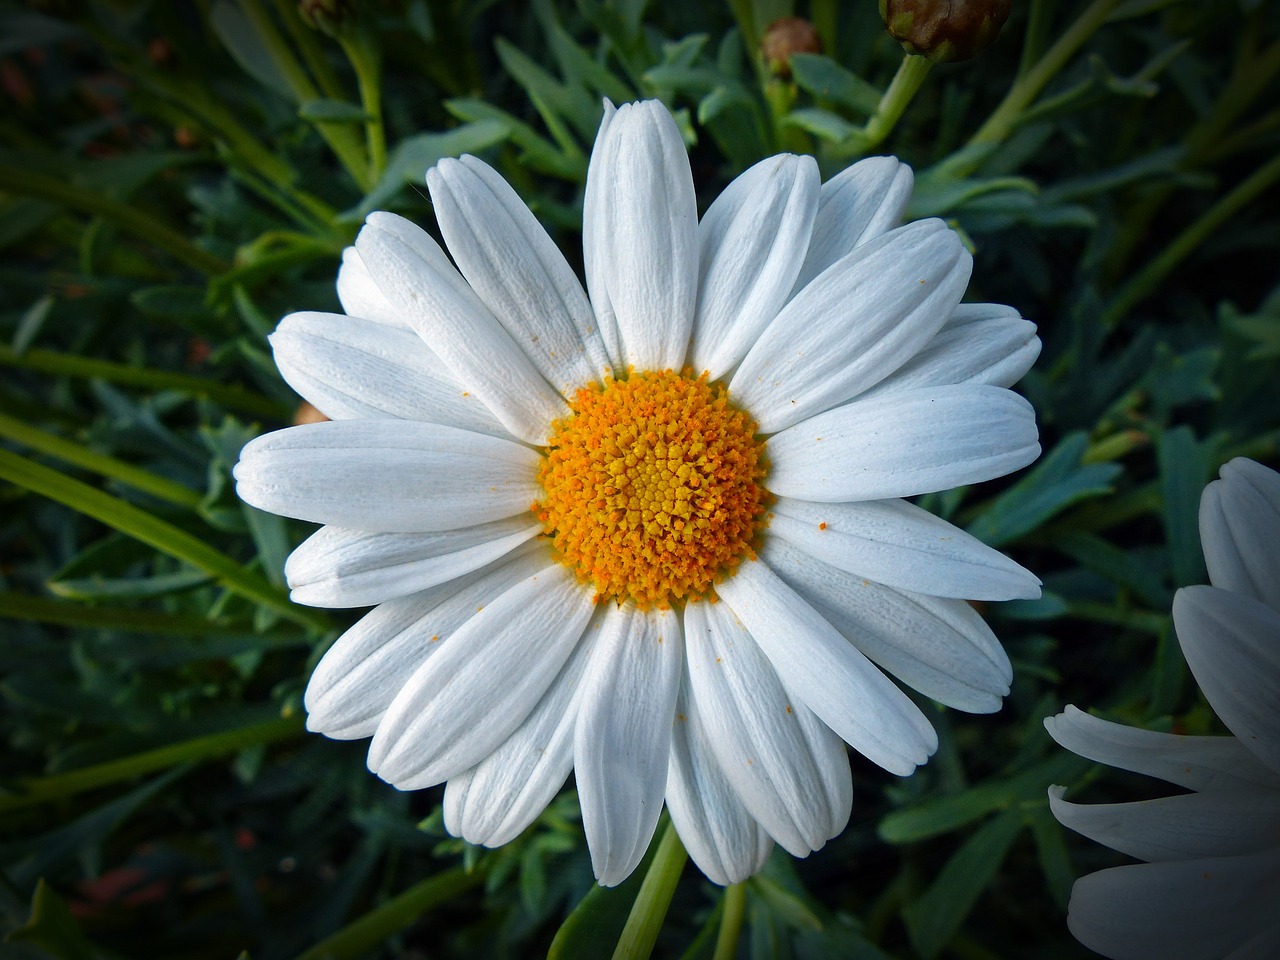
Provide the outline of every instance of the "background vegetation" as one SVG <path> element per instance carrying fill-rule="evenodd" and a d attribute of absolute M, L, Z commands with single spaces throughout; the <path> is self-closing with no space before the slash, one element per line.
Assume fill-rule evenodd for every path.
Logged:
<path fill-rule="evenodd" d="M 741 916 L 692 866 L 684 870 L 656 944 L 664 957 L 1082 958 L 1063 921 L 1072 878 L 1123 858 L 1064 832 L 1048 813 L 1046 786 L 1070 784 L 1073 798 L 1118 800 L 1154 794 L 1153 785 L 1093 766 L 1051 745 L 1040 721 L 1070 702 L 1148 728 L 1221 732 L 1188 676 L 1169 625 L 1173 589 L 1205 580 L 1195 520 L 1200 490 L 1225 460 L 1243 454 L 1277 466 L 1280 435 L 1280 13 L 1275 2 L 1019 1 L 995 46 L 974 61 L 929 67 L 886 35 L 873 0 L 762 0 L 308 1 L 304 0 L 0 2 L 0 597 L 4 751 L 0 758 L 0 919 L 12 957 L 450 957 L 609 956 L 645 874 L 610 892 L 594 889 L 572 786 L 522 838 L 495 852 L 467 847 L 442 832 L 439 789 L 401 795 L 364 770 L 364 746 L 304 734 L 299 697 L 316 658 L 355 615 L 291 606 L 282 587 L 282 560 L 308 529 L 239 504 L 228 473 L 246 439 L 292 421 L 299 403 L 274 370 L 264 336 L 292 309 L 338 309 L 333 283 L 340 254 L 369 210 L 394 209 L 435 230 L 421 175 L 437 158 L 472 151 L 499 167 L 579 265 L 582 185 L 602 98 L 660 97 L 679 114 L 703 207 L 738 171 L 778 150 L 815 152 L 828 177 L 862 155 L 893 151 L 917 170 L 911 217 L 944 216 L 972 243 L 976 260 L 969 298 L 1010 303 L 1039 324 L 1045 353 L 1022 387 L 1039 413 L 1045 456 L 1012 480 L 927 498 L 931 506 L 1042 575 L 1044 599 L 985 607 L 1015 663 L 1015 685 L 1000 715 L 972 717 L 925 705 L 941 735 L 939 754 L 911 779 L 896 779 L 855 755 L 855 816 L 845 833 L 803 862 L 779 852 L 748 886 Z M 826 52 L 793 58 L 789 80 L 771 73 L 757 52 L 764 27 L 791 11 L 812 19 Z"/>

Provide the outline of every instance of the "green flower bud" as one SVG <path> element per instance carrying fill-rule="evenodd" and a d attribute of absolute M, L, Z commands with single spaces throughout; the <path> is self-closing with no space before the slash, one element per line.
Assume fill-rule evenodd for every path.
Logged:
<path fill-rule="evenodd" d="M 999 33 L 1010 12 L 1013 0 L 879 0 L 879 9 L 888 31 L 910 53 L 924 56 L 935 62 L 952 62 L 970 59 L 990 45 Z"/>
<path fill-rule="evenodd" d="M 796 53 L 822 53 L 822 45 L 817 31 L 809 21 L 796 17 L 785 17 L 775 21 L 767 27 L 761 41 L 761 52 L 770 73 L 787 80 L 791 76 L 790 57 Z"/>

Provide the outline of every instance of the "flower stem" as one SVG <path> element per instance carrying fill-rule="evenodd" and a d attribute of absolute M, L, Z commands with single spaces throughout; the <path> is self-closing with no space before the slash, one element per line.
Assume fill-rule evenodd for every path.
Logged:
<path fill-rule="evenodd" d="M 232 558 L 210 546 L 203 540 L 127 502 L 7 450 L 0 450 L 0 478 L 30 491 L 58 502 L 213 576 L 226 588 L 299 624 L 327 631 L 331 625 L 327 614 L 294 605 L 285 593 Z"/>
<path fill-rule="evenodd" d="M 1161 282 L 1198 246 L 1224 223 L 1280 179 L 1280 156 L 1278 154 L 1238 185 L 1175 238 L 1166 248 L 1119 291 L 1102 317 L 1104 327 L 1113 327 L 1133 306 L 1150 295 Z"/>
<path fill-rule="evenodd" d="M 1012 86 L 1001 103 L 969 141 L 969 146 L 984 143 L 998 143 L 1007 138 L 1023 114 L 1045 86 L 1066 64 L 1087 39 L 1104 24 L 1120 0 L 1095 0 L 1046 52 L 1039 62 Z"/>
<path fill-rule="evenodd" d="M 651 953 L 687 858 L 687 854 L 673 824 L 668 824 L 633 906 L 613 954 L 613 960 L 646 960 Z"/>
<path fill-rule="evenodd" d="M 194 245 L 184 236 L 132 206 L 110 198 L 99 192 L 87 190 L 50 175 L 9 165 L 0 165 L 0 179 L 5 191 L 51 201 L 82 213 L 101 216 L 125 230 L 166 251 L 182 262 L 207 274 L 220 274 L 229 266 L 220 258 Z"/>
<path fill-rule="evenodd" d="M 851 148 L 838 151 L 843 155 L 864 154 L 876 147 L 887 138 L 922 85 L 933 64 L 927 58 L 911 54 L 905 54 L 893 79 L 881 98 L 875 112 L 868 120 L 862 129 L 849 140 Z"/>
<path fill-rule="evenodd" d="M 381 55 L 376 39 L 371 36 L 368 28 L 361 28 L 353 38 L 341 37 L 340 42 L 351 63 L 357 78 L 362 107 L 368 118 L 365 122 L 367 152 L 369 157 L 369 179 L 373 185 L 380 180 L 386 165 L 387 153 L 381 99 Z"/>
<path fill-rule="evenodd" d="M 713 960 L 734 960 L 745 911 L 746 893 L 745 883 L 736 883 L 726 888 L 724 895 L 724 907 L 714 952 Z"/>
<path fill-rule="evenodd" d="M 345 93 L 325 54 L 324 48 L 317 40 L 317 33 L 304 23 L 298 11 L 298 4 L 292 0 L 274 0 L 277 13 L 302 55 L 303 59 L 311 73 L 315 78 L 325 97 L 336 100 L 344 99 Z"/>

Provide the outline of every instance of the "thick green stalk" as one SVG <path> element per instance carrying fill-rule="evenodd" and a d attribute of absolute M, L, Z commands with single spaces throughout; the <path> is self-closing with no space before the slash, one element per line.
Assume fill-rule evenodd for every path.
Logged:
<path fill-rule="evenodd" d="M 220 258 L 194 245 L 184 236 L 134 207 L 111 198 L 102 193 L 77 186 L 57 177 L 35 171 L 7 165 L 0 165 L 0 183 L 5 191 L 54 202 L 81 213 L 100 216 L 157 247 L 166 251 L 182 262 L 207 274 L 215 275 L 224 272 L 230 266 Z"/>
<path fill-rule="evenodd" d="M 225 554 L 211 547 L 203 540 L 123 500 L 6 450 L 0 450 L 0 478 L 60 503 L 93 518 L 166 554 L 208 573 L 226 588 L 297 623 L 323 630 L 330 627 L 329 618 L 323 613 L 293 604 L 285 593 Z"/>
<path fill-rule="evenodd" d="M 848 141 L 848 149 L 843 144 L 835 151 L 844 157 L 865 154 L 880 144 L 892 131 L 928 75 L 933 63 L 925 57 L 909 54 L 905 54 L 893 79 L 883 95 L 874 114 L 869 118 L 863 128 Z"/>
<path fill-rule="evenodd" d="M 650 956 L 687 858 L 687 854 L 673 824 L 668 824 L 656 853 L 643 882 L 613 954 L 613 960 L 645 960 Z"/>
<path fill-rule="evenodd" d="M 1012 86 L 1001 103 L 969 141 L 970 146 L 982 143 L 998 143 L 1007 138 L 1023 114 L 1047 84 L 1070 60 L 1082 45 L 1104 24 L 1120 0 L 1095 0 L 1046 52 L 1039 62 Z"/>
<path fill-rule="evenodd" d="M 31 426 L 0 412 L 0 435 L 69 463 L 121 482 L 136 489 L 184 507 L 195 508 L 203 500 L 200 493 L 174 481 L 95 451 L 82 445 Z"/>
<path fill-rule="evenodd" d="M 470 872 L 460 867 L 444 871 L 420 882 L 395 898 L 369 912 L 335 934 L 298 955 L 297 960 L 346 960 L 363 956 L 380 945 L 389 937 L 413 923 L 426 911 L 450 900 L 480 884 L 487 872 L 482 863 Z"/>
<path fill-rule="evenodd" d="M 19 780 L 10 786 L 12 791 L 0 796 L 0 812 L 6 812 L 65 797 L 191 761 L 207 759 L 296 736 L 303 728 L 300 715 L 200 737 L 118 759 L 49 776 Z"/>
<path fill-rule="evenodd" d="M 40 349 L 19 352 L 6 345 L 0 344 L 0 365 L 9 366 L 57 375 L 96 379 L 121 385 L 142 388 L 150 391 L 173 390 L 207 398 L 226 407 L 257 417 L 284 419 L 292 413 L 288 407 L 264 396 L 248 391 L 237 385 L 228 385 L 195 376 L 145 368 L 98 359 Z"/>
<path fill-rule="evenodd" d="M 386 165 L 387 153 L 382 107 L 381 88 L 381 55 L 376 39 L 369 34 L 365 28 L 361 28 L 354 38 L 340 38 L 341 44 L 351 63 L 356 75 L 363 109 L 368 118 L 365 122 L 366 146 L 369 158 L 369 175 L 372 182 L 377 183 L 381 178 Z"/>
<path fill-rule="evenodd" d="M 745 883 L 736 883 L 725 889 L 724 896 L 724 905 L 714 953 L 713 960 L 732 960 L 736 955 L 737 947 L 745 911 L 746 893 Z"/>
<path fill-rule="evenodd" d="M 1239 184 L 1181 233 L 1154 259 L 1135 276 L 1117 293 L 1103 316 L 1103 324 L 1108 327 L 1114 326 L 1132 307 L 1152 293 L 1159 285 L 1190 253 L 1233 216 L 1280 179 L 1280 155 L 1277 155 Z"/>

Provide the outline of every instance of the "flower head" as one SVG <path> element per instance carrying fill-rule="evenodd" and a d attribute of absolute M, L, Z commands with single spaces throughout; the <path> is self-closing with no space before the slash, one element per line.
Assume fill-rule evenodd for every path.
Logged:
<path fill-rule="evenodd" d="M 1280 950 L 1280 923 L 1274 910 L 1280 894 L 1280 624 L 1280 475 L 1252 461 L 1238 458 L 1222 467 L 1221 478 L 1206 487 L 1199 507 L 1201 540 L 1212 586 L 1185 587 L 1174 596 L 1173 619 L 1180 646 L 1205 697 L 1234 736 L 1182 736 L 1134 729 L 1087 715 L 1073 707 L 1045 722 L 1054 739 L 1077 754 L 1124 769 L 1154 776 L 1188 789 L 1189 793 L 1141 802 L 1083 805 L 1064 801 L 1062 787 L 1050 787 L 1051 808 L 1060 822 L 1094 840 L 1146 862 L 1099 871 L 1075 882 L 1067 922 L 1077 939 L 1100 954 L 1119 960 L 1165 957 L 1185 960 L 1274 957 Z"/>
<path fill-rule="evenodd" d="M 928 696 L 967 711 L 996 710 L 1012 676 L 1007 656 L 965 598 L 997 600 L 1038 595 L 1038 580 L 1000 554 L 901 498 L 1006 474 L 1039 454 L 1032 409 L 1009 389 L 1039 353 L 1033 326 L 1005 306 L 960 303 L 971 262 L 957 235 L 937 220 L 897 227 L 911 190 L 911 170 L 889 157 L 864 160 L 823 185 L 811 157 L 772 156 L 737 178 L 698 221 L 689 163 L 674 120 L 659 102 L 607 107 L 590 163 L 584 207 L 585 292 L 560 252 L 505 180 L 476 157 L 442 161 L 426 178 L 452 263 L 423 230 L 389 213 L 372 214 L 338 273 L 344 316 L 302 312 L 285 318 L 271 340 L 283 377 L 334 422 L 295 427 L 253 440 L 235 470 L 242 498 L 265 510 L 326 524 L 292 554 L 285 569 L 296 601 L 323 606 L 378 605 L 329 649 L 307 686 L 308 727 L 336 738 L 371 738 L 369 768 L 403 790 L 445 783 L 445 826 L 474 844 L 501 845 L 527 827 L 574 772 L 596 876 L 614 885 L 631 873 L 647 847 L 664 800 L 690 854 L 711 879 L 730 884 L 757 871 L 775 841 L 802 857 L 843 829 L 852 803 L 846 742 L 886 769 L 905 776 L 933 752 L 937 737 L 920 710 L 876 665 Z"/>

